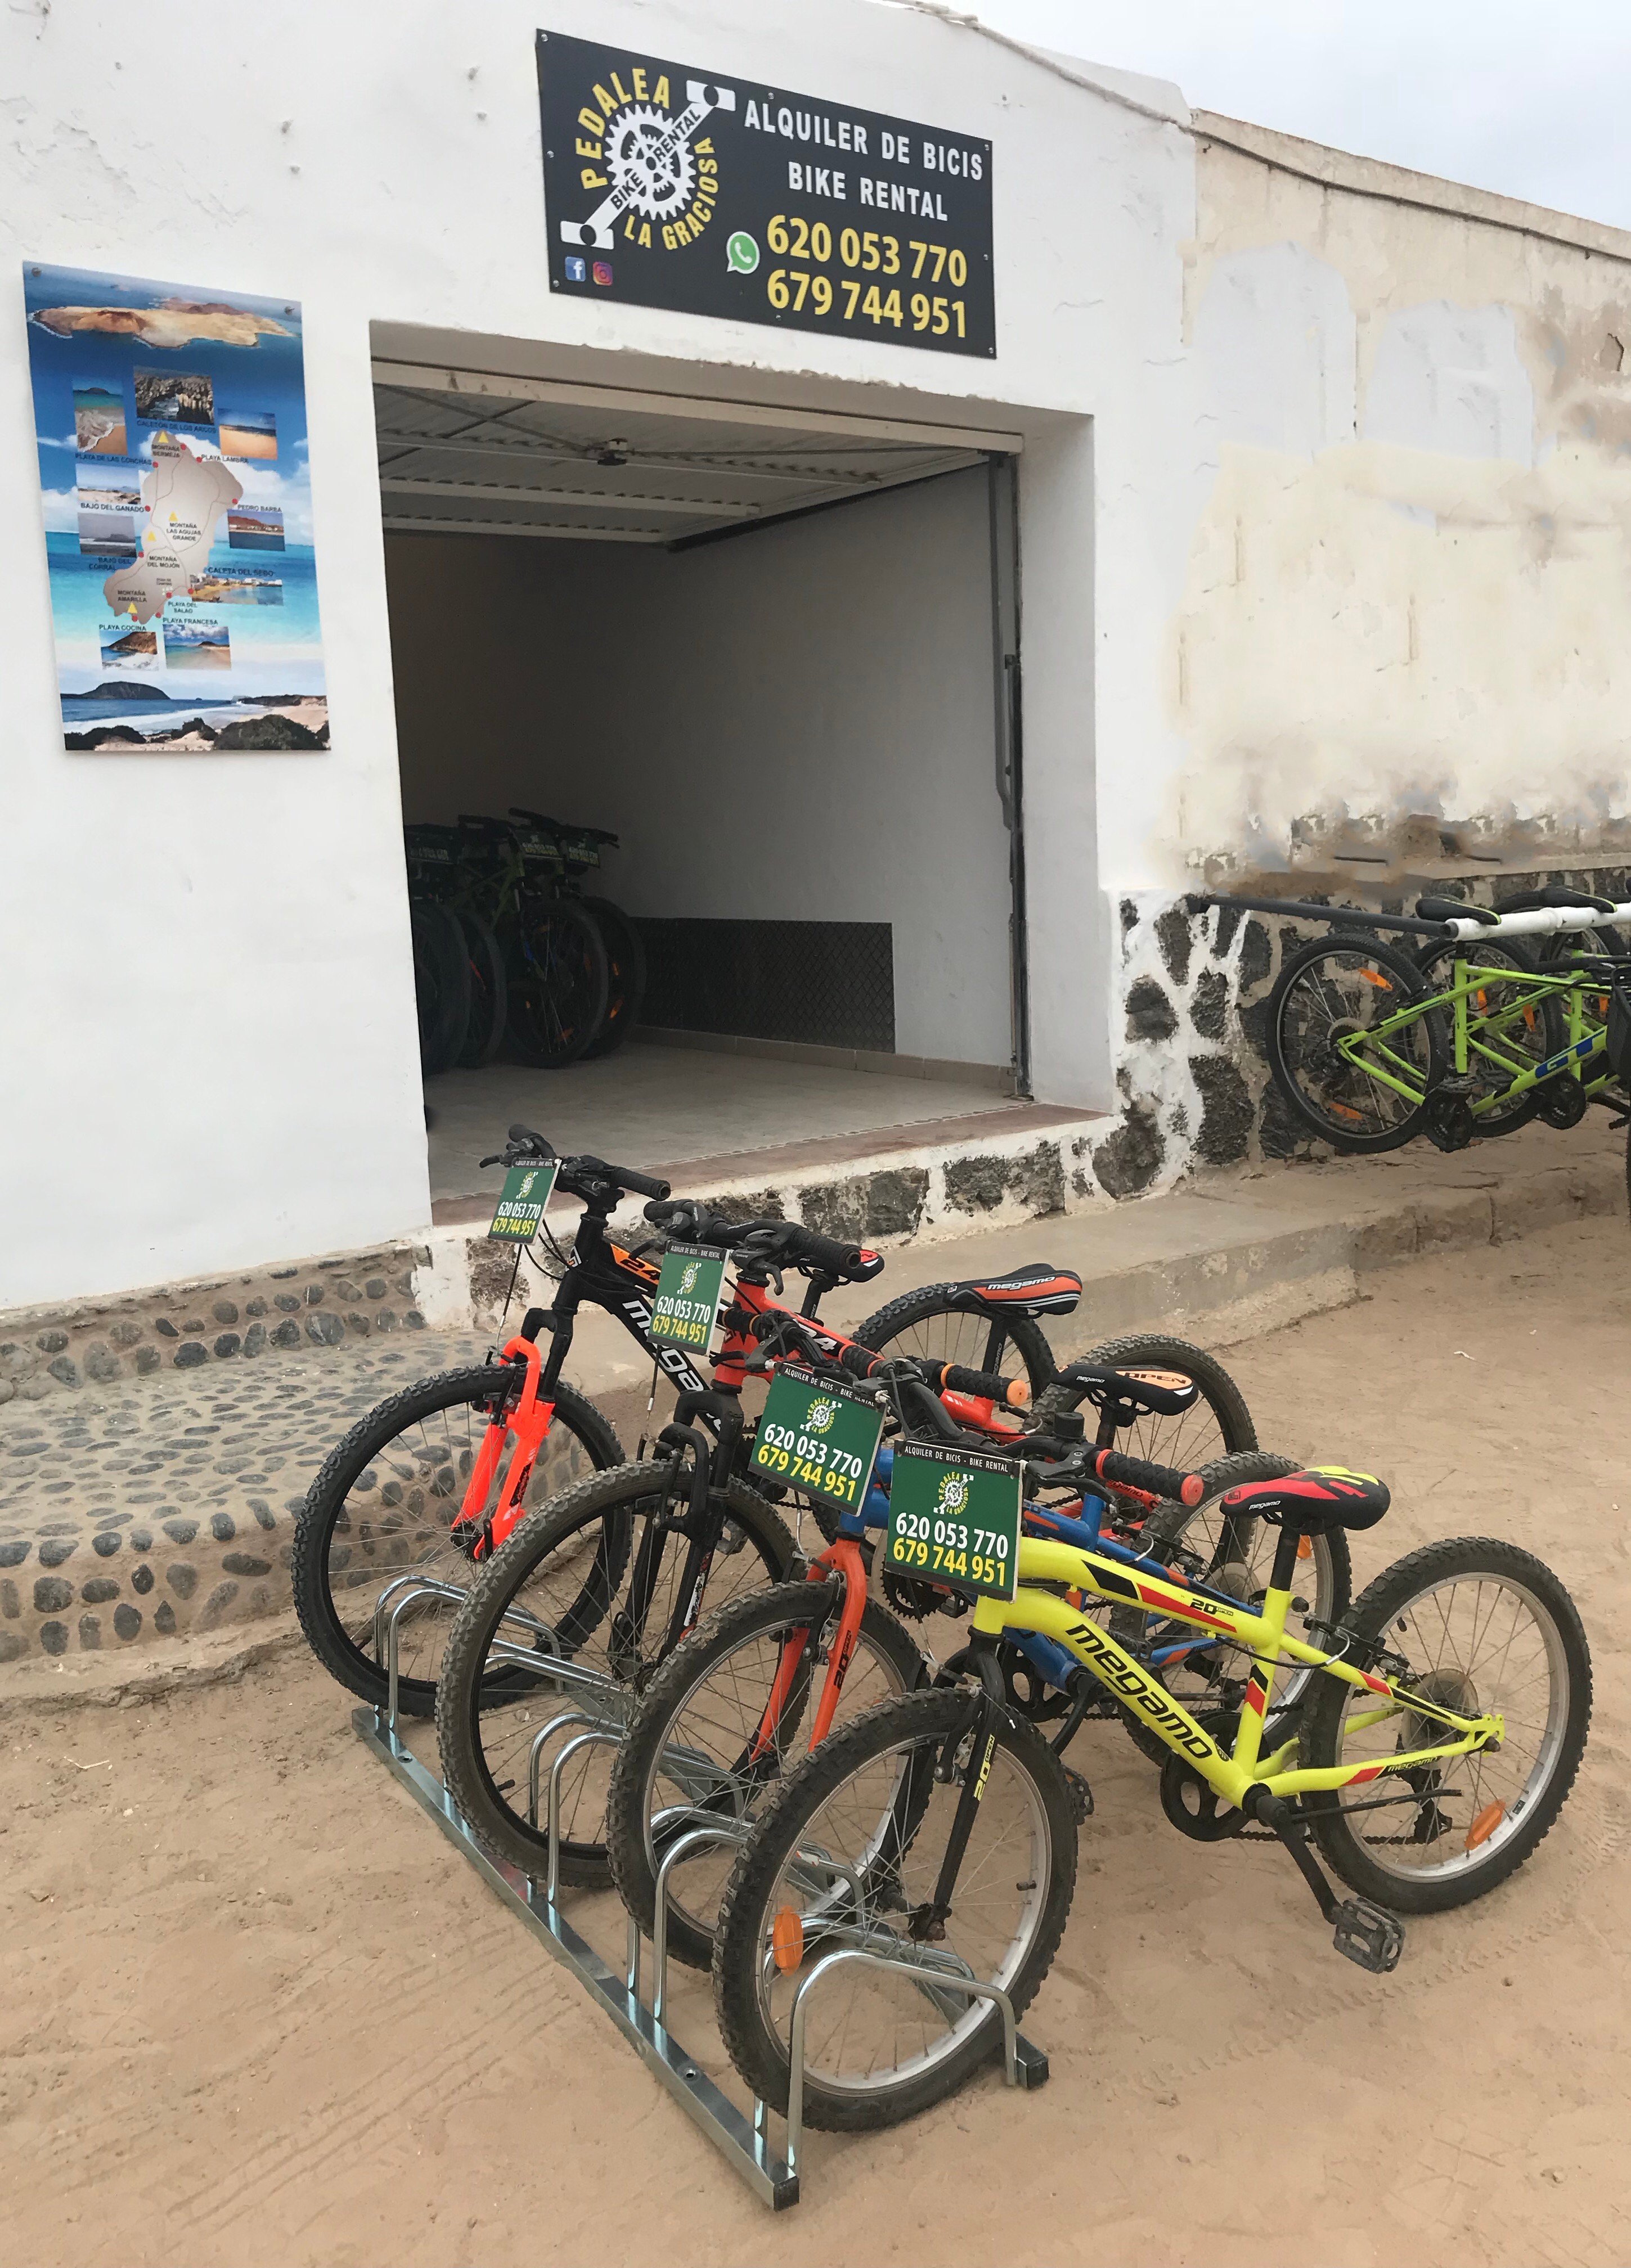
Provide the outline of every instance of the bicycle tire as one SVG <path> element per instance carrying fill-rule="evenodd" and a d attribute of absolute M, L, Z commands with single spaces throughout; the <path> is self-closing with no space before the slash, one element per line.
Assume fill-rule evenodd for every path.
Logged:
<path fill-rule="evenodd" d="M 1377 990 L 1408 1005 L 1429 998 L 1417 967 L 1402 953 L 1359 932 L 1348 932 L 1310 942 L 1286 961 L 1270 997 L 1267 1023 L 1268 1054 L 1273 1074 L 1284 1100 L 1307 1127 L 1341 1152 L 1369 1155 L 1403 1145 L 1426 1123 L 1426 1098 L 1443 1079 L 1447 1057 L 1443 1015 L 1428 1010 L 1399 1035 L 1396 1045 L 1410 1044 L 1424 1101 L 1402 1110 L 1403 1097 L 1331 1053 L 1342 1025 L 1366 1028 L 1365 1013 L 1336 1015 L 1338 965 L 1344 960 L 1362 966 L 1339 972 L 1355 979 L 1350 1004 L 1363 1012 L 1374 1005 Z M 1325 1015 L 1326 1029 L 1310 1042 L 1293 1026 L 1297 1016 L 1317 1010 Z M 1325 999 L 1305 979 L 1323 962 L 1330 964 Z M 1345 1089 L 1344 1097 L 1330 1093 L 1323 1108 L 1308 1089 Z M 1364 1107 L 1350 1099 L 1355 1094 L 1368 1098 Z M 1376 1123 L 1366 1123 L 1366 1108 L 1375 1113 Z"/>
<path fill-rule="evenodd" d="M 393 1395 L 360 1418 L 335 1447 L 312 1484 L 296 1523 L 290 1565 L 294 1602 L 303 1631 L 315 1655 L 343 1686 L 377 1707 L 387 1700 L 387 1673 L 353 1638 L 336 1596 L 333 1575 L 350 1572 L 350 1560 L 336 1563 L 335 1538 L 351 1521 L 353 1496 L 381 1498 L 408 1475 L 379 1484 L 372 1469 L 415 1427 L 454 1410 L 470 1410 L 520 1386 L 519 1366 L 494 1364 L 434 1374 Z M 544 1502 L 554 1486 L 550 1444 L 569 1437 L 585 1450 L 597 1469 L 624 1463 L 624 1452 L 614 1428 L 591 1402 L 564 1383 L 557 1386 L 554 1419 L 528 1485 Z M 437 1681 L 407 1674 L 399 1677 L 398 1708 L 406 1715 L 428 1718 L 433 1708 Z M 450 1544 L 444 1552 L 415 1561 L 442 1580 L 469 1582 L 472 1563 Z M 408 1453 L 413 1464 L 440 1470 L 446 1459 L 429 1454 L 433 1438 Z M 382 1581 L 407 1571 L 388 1545 L 380 1565 Z M 443 1445 L 465 1471 L 473 1451 L 468 1432 L 464 1451 L 452 1451 L 445 1427 Z M 401 1500 L 412 1517 L 414 1486 L 428 1487 L 421 1471 Z M 355 1543 L 371 1555 L 377 1538 L 363 1533 Z M 454 1492 L 429 1487 L 443 1502 L 452 1503 Z M 416 1624 L 444 1618 L 433 1614 L 416 1618 Z M 381 1526 L 380 1535 L 406 1533 Z M 358 1505 L 356 1520 L 365 1525 L 364 1508 Z"/>
<path fill-rule="evenodd" d="M 495 932 L 485 919 L 464 907 L 457 910 L 469 972 L 470 1005 L 463 1042 L 456 1060 L 461 1068 L 481 1068 L 493 1061 L 505 1037 L 507 1021 L 507 988 L 503 952 Z"/>
<path fill-rule="evenodd" d="M 1207 1491 L 1197 1506 L 1163 1506 L 1151 1519 L 1145 1531 L 1145 1549 L 1159 1559 L 1167 1548 L 1195 1548 L 1196 1523 L 1216 1521 L 1216 1535 L 1208 1533 L 1209 1563 L 1213 1570 L 1242 1559 L 1266 1588 L 1273 1549 L 1278 1533 L 1254 1521 L 1247 1535 L 1236 1521 L 1226 1530 L 1218 1499 L 1229 1488 L 1281 1477 L 1300 1469 L 1295 1461 L 1254 1450 L 1227 1456 L 1202 1469 Z M 1348 1611 L 1352 1598 L 1352 1564 L 1346 1531 L 1338 1529 L 1309 1540 L 1315 1586 L 1308 1618 L 1333 1625 Z M 1135 1745 L 1154 1762 L 1163 1765 L 1171 1750 L 1138 1714 L 1126 1709 L 1121 1719 Z M 1148 1619 L 1135 1610 L 1118 1609 L 1110 1613 L 1111 1635 L 1136 1650 Z M 1302 1698 L 1313 1673 L 1294 1668 L 1275 1687 L 1272 1698 L 1276 1710 Z M 1180 1683 L 1171 1690 L 1193 1716 L 1218 1705 L 1214 1700 L 1198 1698 Z M 1288 1615 L 1288 1626 L 1295 1638 L 1308 1635 L 1295 1615 Z M 1218 1657 L 1225 1664 L 1234 1651 L 1238 1675 L 1244 1666 L 1232 1648 Z"/>
<path fill-rule="evenodd" d="M 1011 1344 L 1036 1401 L 1054 1381 L 1056 1367 L 1049 1342 L 1036 1319 L 1022 1313 L 1003 1311 L 956 1282 L 926 1285 L 897 1297 L 854 1329 L 852 1338 L 874 1352 L 919 1356 L 1016 1378 L 1021 1371 L 1003 1358 Z M 928 1328 L 937 1322 L 951 1325 L 955 1318 L 957 1326 L 935 1336 Z"/>
<path fill-rule="evenodd" d="M 609 998 L 604 1025 L 585 1050 L 586 1058 L 598 1058 L 616 1050 L 639 1024 L 647 981 L 646 954 L 635 922 L 613 902 L 598 896 L 586 896 L 579 901 L 600 922 L 609 956 Z"/>
<path fill-rule="evenodd" d="M 813 1631 L 781 1712 L 774 1750 L 761 1772 L 747 1771 L 747 1750 L 705 1771 L 732 1779 L 730 1793 L 717 1788 L 696 1808 L 747 1820 L 780 1776 L 802 1727 L 808 1705 L 825 1677 L 818 1655 L 822 1633 L 843 1610 L 845 1587 L 841 1575 L 827 1580 L 794 1580 L 738 1600 L 715 1613 L 666 1659 L 643 1694 L 614 1764 L 607 1803 L 607 1842 L 611 1875 L 626 1907 L 648 1937 L 653 1934 L 661 1841 L 653 1832 L 658 1790 L 679 1727 L 712 1680 L 730 1683 L 713 1727 L 720 1751 L 733 1749 L 741 1735 L 727 1720 L 734 1715 L 759 1719 L 770 1699 L 776 1653 L 765 1642 L 798 1626 Z M 856 1716 L 883 1694 L 867 1687 L 863 1665 L 869 1655 L 893 1695 L 912 1691 L 928 1667 L 908 1631 L 875 1601 L 867 1601 L 839 1705 Z M 720 1886 L 733 1860 L 704 1848 L 692 1863 L 680 1861 L 670 1879 L 668 1945 L 670 1956 L 703 1970 L 711 1963 Z M 695 1730 L 686 1744 L 686 1763 L 702 1756 Z M 707 1820 L 696 1816 L 672 1828 L 668 1839 Z M 742 1658 L 755 1647 L 764 1651 L 749 1667 Z"/>
<path fill-rule="evenodd" d="M 614 1603 L 624 1576 L 638 1561 L 632 1526 L 646 1508 L 662 1504 L 672 1469 L 668 1460 L 625 1465 L 588 1477 L 525 1520 L 472 1582 L 447 1638 L 435 1711 L 444 1780 L 457 1807 L 486 1845 L 530 1874 L 543 1875 L 550 1854 L 546 1821 L 535 1825 L 503 1798 L 520 1786 L 518 1771 L 502 1786 L 491 1766 L 503 1734 L 522 1733 L 511 1750 L 523 1754 L 531 1745 L 530 1696 L 552 1683 L 568 1705 L 598 1709 L 595 1723 L 621 1728 L 628 1703 L 640 1691 L 658 1658 L 643 1654 L 584 1683 L 591 1642 L 601 1650 L 602 1630 L 620 1643 Z M 498 1693 L 485 1679 L 488 1652 L 506 1617 L 534 1578 L 552 1557 L 554 1580 L 575 1594 L 550 1625 L 575 1675 L 571 1686 L 520 1670 Z M 581 1886 L 604 1887 L 611 1881 L 601 1816 L 603 1800 L 594 1804 L 594 1835 L 576 1833 L 578 1807 L 592 1779 L 604 1780 L 603 1749 L 581 1758 L 569 1794 L 564 1779 L 561 1880 Z M 793 1539 L 768 1502 L 734 1476 L 727 1491 L 727 1516 L 756 1554 L 764 1587 L 786 1579 L 796 1556 Z M 482 1739 L 482 1719 L 507 1713 L 489 1749 Z M 572 1564 L 593 1536 L 593 1556 L 586 1574 Z M 716 1556 L 709 1587 L 721 1587 L 719 1558 L 735 1556 L 729 1549 Z M 670 1577 L 683 1562 L 680 1550 L 667 1554 Z M 666 1608 L 652 1616 L 652 1628 L 666 1628 Z"/>
<path fill-rule="evenodd" d="M 454 1066 L 462 1045 L 469 1008 L 469 975 L 462 934 L 450 908 L 431 899 L 410 901 L 410 925 L 423 1075 L 434 1076 Z"/>
<path fill-rule="evenodd" d="M 1536 1557 L 1502 1541 L 1474 1537 L 1447 1540 L 1410 1553 L 1376 1576 L 1354 1604 L 1346 1625 L 1359 1638 L 1398 1650 L 1415 1599 L 1439 1592 L 1450 1579 L 1476 1577 L 1514 1585 L 1552 1619 L 1558 1652 L 1549 1668 L 1561 1665 L 1567 1675 L 1565 1706 L 1558 1718 L 1556 1746 L 1539 1788 L 1525 1780 L 1508 1833 L 1504 1815 L 1488 1836 L 1436 1880 L 1416 1878 L 1371 1856 L 1372 1849 L 1424 1848 L 1445 1837 L 1409 1835 L 1394 1843 L 1388 1828 L 1403 1815 L 1403 1807 L 1362 1816 L 1390 1825 L 1355 1829 L 1353 1815 L 1317 1812 L 1312 1824 L 1315 1839 L 1332 1868 L 1356 1892 L 1396 1912 L 1423 1913 L 1450 1911 L 1493 1889 L 1522 1865 L 1550 1830 L 1573 1785 L 1586 1743 L 1592 1702 L 1590 1652 L 1578 1613 L 1561 1580 Z M 1342 1761 L 1341 1721 L 1354 1689 L 1321 1675 L 1303 1729 L 1303 1760 L 1309 1768 L 1329 1768 Z M 1452 1762 L 1452 1774 L 1472 1781 L 1472 1795 L 1434 1786 L 1422 1797 L 1417 1822 L 1451 1801 L 1463 1800 L 1475 1826 L 1485 1782 L 1481 1757 Z M 1465 1713 L 1501 1705 L 1487 1683 L 1479 1691 L 1479 1657 L 1474 1650 L 1468 1663 L 1457 1659 L 1451 1675 L 1466 1675 L 1475 1689 Z M 1450 1610 L 1435 1596 L 1428 1644 L 1449 1632 Z M 1492 1782 L 1513 1753 L 1511 1736 L 1493 1759 Z M 1487 1608 L 1487 1632 L 1499 1641 L 1498 1605 Z M 1405 1728 L 1396 1737 L 1421 1747 L 1433 1745 L 1431 1736 L 1417 1741 Z M 1436 1697 L 1453 1708 L 1456 1699 L 1447 1691 Z M 1556 1712 L 1554 1699 L 1548 1714 L 1547 1738 Z M 1505 1658 L 1493 1676 L 1509 1673 Z"/>
<path fill-rule="evenodd" d="M 595 918 L 576 900 L 557 897 L 524 909 L 510 932 L 506 947 L 507 1030 L 511 1047 L 520 1060 L 534 1068 L 562 1069 L 579 1060 L 602 1027 L 609 990 L 609 971 L 605 944 Z"/>
<path fill-rule="evenodd" d="M 780 1894 L 782 1873 L 846 1781 L 899 1749 L 932 1758 L 970 1718 L 970 1690 L 939 1688 L 879 1703 L 807 1757 L 768 1804 L 734 1867 L 722 1903 L 712 1962 L 716 2016 L 733 2064 L 756 2096 L 786 2115 L 790 2065 L 786 2041 L 763 2005 L 776 1979 L 760 1977 L 768 1905 Z M 1036 1794 L 1031 1826 L 1046 1830 L 1045 1879 L 1015 1877 L 1015 1892 L 1041 1891 L 1027 1920 L 1022 1951 L 996 1967 L 1016 2015 L 1034 1999 L 1053 1961 L 1068 1918 L 1076 1877 L 1078 1824 L 1063 1769 L 1034 1727 L 1004 1711 L 998 1719 L 998 1756 Z M 943 2036 L 949 2043 L 925 2066 L 893 2080 L 835 2088 L 814 2068 L 808 2033 L 803 2109 L 806 2125 L 838 2132 L 870 2131 L 897 2124 L 948 2095 L 1001 2047 L 1002 2022 L 993 2005 L 957 2000 L 967 2010 Z M 906 1805 L 913 1821 L 898 1859 L 880 1869 L 881 1904 L 898 1919 L 908 1860 L 921 1873 L 917 1862 L 928 1808 L 914 1803 L 910 1785 L 919 1772 L 909 1764 L 895 1806 Z M 977 1836 L 1000 1807 L 1000 1787 L 996 1762 L 977 1818 Z M 867 1993 L 887 1993 L 895 1982 L 867 1971 Z M 956 1894 L 947 1933 L 955 1951 Z M 1024 1862 L 1035 1866 L 1035 1845 Z"/>
<path fill-rule="evenodd" d="M 1520 942 L 1483 945 L 1475 938 L 1450 945 L 1430 942 L 1412 955 L 1429 990 L 1442 990 L 1454 979 L 1442 972 L 1442 965 L 1460 959 L 1494 967 L 1509 965 L 1521 975 L 1537 973 L 1541 962 Z M 1531 1122 L 1540 1107 L 1540 1090 L 1535 1087 L 1502 1106 L 1499 1104 L 1477 1115 L 1476 1130 L 1479 1138 L 1493 1138 L 1514 1132 Z M 1506 1042 L 1516 1052 L 1529 1056 L 1536 1064 L 1563 1048 L 1562 1016 L 1555 1000 L 1548 998 L 1532 1005 L 1532 1032 L 1539 1044 L 1528 1047 L 1515 1038 Z M 1499 1092 L 1493 1068 L 1480 1062 L 1472 1070 L 1488 1091 Z M 1449 1010 L 1443 1012 L 1448 1060 L 1452 1049 L 1453 1026 Z"/>
<path fill-rule="evenodd" d="M 1214 1355 L 1192 1343 L 1162 1334 L 1130 1334 L 1094 1347 L 1083 1359 L 1126 1370 L 1149 1369 L 1176 1372 L 1194 1381 L 1200 1389 L 1201 1403 L 1175 1419 L 1151 1414 L 1125 1431 L 1118 1444 L 1125 1453 L 1183 1471 L 1199 1470 L 1220 1458 L 1256 1449 L 1258 1438 L 1244 1395 L 1234 1378 Z M 1079 1409 L 1087 1389 L 1059 1378 L 1037 1399 L 1037 1417 Z M 1205 1431 L 1209 1418 L 1215 1442 Z"/>

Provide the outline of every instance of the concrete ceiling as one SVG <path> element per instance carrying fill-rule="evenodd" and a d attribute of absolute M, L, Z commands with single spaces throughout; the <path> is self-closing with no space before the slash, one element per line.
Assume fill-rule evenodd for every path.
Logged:
<path fill-rule="evenodd" d="M 384 526 L 394 531 L 494 534 L 664 544 L 784 516 L 978 463 L 982 453 L 965 434 L 941 444 L 844 430 L 840 420 L 766 422 L 764 410 L 656 409 L 576 399 L 504 399 L 491 379 L 483 393 L 404 384 L 376 375 L 375 395 Z"/>

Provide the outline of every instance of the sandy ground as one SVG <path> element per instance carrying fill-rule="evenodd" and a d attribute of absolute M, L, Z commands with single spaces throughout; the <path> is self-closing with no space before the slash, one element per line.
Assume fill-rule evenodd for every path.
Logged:
<path fill-rule="evenodd" d="M 1372 1465 L 1394 1484 L 1396 1513 L 1355 1545 L 1360 1580 L 1416 1542 L 1462 1532 L 1503 1534 L 1542 1551 L 1576 1590 L 1596 1649 L 1597 1716 L 1582 1778 L 1557 1829 L 1515 1881 L 1463 1913 L 1413 1923 L 1401 1969 L 1377 1980 L 1340 1960 L 1289 1864 L 1269 1847 L 1190 1845 L 1161 1819 L 1150 1770 L 1112 1727 L 1090 1727 L 1072 1751 L 1098 1795 L 1065 1946 L 1025 2028 L 1052 2055 L 1052 2084 L 1026 2097 L 987 2077 L 910 2127 L 875 2139 L 811 2138 L 803 2204 L 772 2225 L 614 2034 L 356 1742 L 345 1697 L 294 1651 L 228 1685 L 128 1709 L 1 1709 L 0 2173 L 7 2257 L 41 2264 L 514 2262 L 1064 2263 L 1619 2263 L 1626 2255 L 1627 1793 L 1618 1784 L 1631 1717 L 1615 1609 L 1627 1600 L 1625 1357 L 1631 1251 L 1624 1219 L 1589 1223 L 1391 1272 L 1372 1300 L 1236 1351 L 1265 1446 Z M 712 2064 L 719 2051 L 696 1984 L 675 2004 L 674 2029 Z M 589 1926 L 609 1948 L 616 1918 L 600 1901 Z"/>

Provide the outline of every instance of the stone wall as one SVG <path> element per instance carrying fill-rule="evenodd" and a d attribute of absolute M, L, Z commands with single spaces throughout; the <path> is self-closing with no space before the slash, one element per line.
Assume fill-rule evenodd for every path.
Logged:
<path fill-rule="evenodd" d="M 109 1387 L 169 1367 L 185 1370 L 366 1340 L 381 1333 L 424 1328 L 415 1293 L 416 1247 L 396 1246 L 50 1309 L 18 1310 L 0 1317 L 0 1405 L 18 1397 L 33 1402 L 88 1385 Z"/>

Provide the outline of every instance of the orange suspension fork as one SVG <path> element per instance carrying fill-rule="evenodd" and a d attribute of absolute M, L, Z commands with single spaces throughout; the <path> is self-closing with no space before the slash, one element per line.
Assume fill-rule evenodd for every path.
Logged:
<path fill-rule="evenodd" d="M 811 1730 L 809 1747 L 816 1748 L 830 1729 L 841 1689 L 858 1638 L 867 1597 L 867 1567 L 858 1542 L 842 1537 L 831 1544 L 810 1565 L 806 1580 L 823 1582 L 834 1571 L 842 1573 L 845 1585 L 844 1605 Z M 792 1632 L 784 1644 L 773 1685 L 750 1751 L 750 1761 L 757 1763 L 775 1739 L 808 1644 L 808 1624 Z"/>
<path fill-rule="evenodd" d="M 521 1505 L 535 1460 L 552 1420 L 555 1403 L 538 1400 L 542 1359 L 537 1344 L 517 1336 L 502 1350 L 502 1360 L 523 1359 L 528 1372 L 522 1392 L 513 1409 L 492 1418 L 475 1463 L 454 1527 L 479 1528 L 506 1440 L 513 1437 L 514 1451 L 504 1488 L 491 1519 L 491 1545 L 477 1544 L 476 1557 L 483 1557 L 501 1544 L 519 1522 Z"/>

